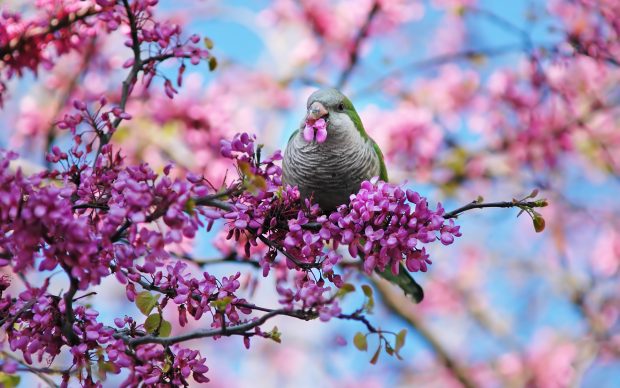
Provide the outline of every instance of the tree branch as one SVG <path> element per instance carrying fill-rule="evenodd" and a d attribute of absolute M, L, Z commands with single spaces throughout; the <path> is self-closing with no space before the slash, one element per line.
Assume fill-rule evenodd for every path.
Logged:
<path fill-rule="evenodd" d="M 130 346 L 136 346 L 149 343 L 153 343 L 160 344 L 164 346 L 168 346 L 189 340 L 219 336 L 246 335 L 251 330 L 263 324 L 273 317 L 285 315 L 308 321 L 317 318 L 318 314 L 308 311 L 279 309 L 277 310 L 272 310 L 261 316 L 261 317 L 249 322 L 233 326 L 224 327 L 217 329 L 210 329 L 200 330 L 172 337 L 157 337 L 150 335 L 136 338 L 132 338 L 121 333 L 114 334 L 115 338 L 121 339 Z M 245 305 L 249 307 L 254 305 Z"/>
<path fill-rule="evenodd" d="M 130 28 L 131 42 L 131 48 L 133 52 L 134 61 L 130 71 L 126 78 L 122 83 L 121 99 L 119 103 L 119 107 L 124 113 L 131 90 L 137 79 L 139 73 L 142 69 L 143 64 L 141 59 L 140 42 L 138 36 L 138 32 L 137 21 L 128 1 L 129 0 L 123 0 L 123 4 L 126 11 Z M 106 134 L 102 133 L 99 136 L 99 145 L 93 162 L 93 166 L 95 164 L 101 151 L 102 147 L 109 143 L 113 134 L 111 133 Z M 117 129 L 123 119 L 120 117 L 116 117 L 112 124 L 113 128 Z"/>
<path fill-rule="evenodd" d="M 428 344 L 432 348 L 440 362 L 455 376 L 464 387 L 469 388 L 473 388 L 477 386 L 467 371 L 454 359 L 430 330 L 425 326 L 423 321 L 416 315 L 416 311 L 409 308 L 411 302 L 401 293 L 393 292 L 391 284 L 387 281 L 374 276 L 372 279 L 375 285 L 386 305 L 392 312 L 406 320 Z"/>
<path fill-rule="evenodd" d="M 362 25 L 355 38 L 350 52 L 348 65 L 342 72 L 336 85 L 337 89 L 342 89 L 345 85 L 357 64 L 359 59 L 359 52 L 364 39 L 368 36 L 370 25 L 380 9 L 380 1 L 375 0 L 371 9 L 363 25 Z"/>

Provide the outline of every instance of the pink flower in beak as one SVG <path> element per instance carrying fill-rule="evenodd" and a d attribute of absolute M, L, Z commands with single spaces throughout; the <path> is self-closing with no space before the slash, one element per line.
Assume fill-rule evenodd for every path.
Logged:
<path fill-rule="evenodd" d="M 325 117 L 328 113 L 323 104 L 317 101 L 316 101 L 310 105 L 306 119 L 303 131 L 303 138 L 308 142 L 316 141 L 318 143 L 322 143 L 326 141 L 327 135 L 327 123 L 324 117 Z"/>
<path fill-rule="evenodd" d="M 308 142 L 312 142 L 314 140 L 318 143 L 324 143 L 327 137 L 327 124 L 325 119 L 321 118 L 312 123 L 306 121 L 306 123 L 303 131 L 303 135 L 304 139 Z"/>

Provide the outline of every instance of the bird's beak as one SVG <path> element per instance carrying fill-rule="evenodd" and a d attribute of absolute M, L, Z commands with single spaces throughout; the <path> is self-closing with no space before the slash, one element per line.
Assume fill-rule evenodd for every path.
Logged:
<path fill-rule="evenodd" d="M 312 103 L 308 109 L 308 112 L 306 118 L 306 122 L 313 123 L 319 119 L 327 115 L 329 113 L 328 112 L 324 105 L 317 101 L 316 101 Z"/>

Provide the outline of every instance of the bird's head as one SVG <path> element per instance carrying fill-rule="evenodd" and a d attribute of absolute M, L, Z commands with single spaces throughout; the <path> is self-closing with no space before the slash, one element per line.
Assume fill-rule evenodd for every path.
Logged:
<path fill-rule="evenodd" d="M 317 143 L 321 143 L 325 142 L 328 136 L 335 131 L 357 130 L 361 135 L 365 135 L 359 116 L 350 100 L 338 90 L 333 88 L 325 88 L 316 91 L 309 96 L 307 103 L 307 113 L 302 124 L 303 138 L 308 142 L 316 141 Z"/>

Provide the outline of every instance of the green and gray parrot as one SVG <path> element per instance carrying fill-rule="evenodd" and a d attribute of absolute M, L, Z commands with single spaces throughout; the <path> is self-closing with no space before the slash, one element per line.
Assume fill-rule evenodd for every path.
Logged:
<path fill-rule="evenodd" d="M 300 125 L 290 138 L 284 154 L 283 163 L 283 184 L 297 186 L 303 198 L 311 198 L 325 212 L 332 212 L 340 205 L 348 203 L 350 195 L 358 192 L 363 181 L 378 175 L 382 181 L 388 181 L 387 171 L 381 150 L 372 138 L 366 132 L 359 116 L 350 100 L 338 90 L 331 88 L 319 89 L 311 94 L 307 101 L 307 113 Z M 401 263 L 399 274 L 395 276 L 389 268 L 378 274 L 397 285 L 419 302 L 423 299 L 423 290 Z"/>

